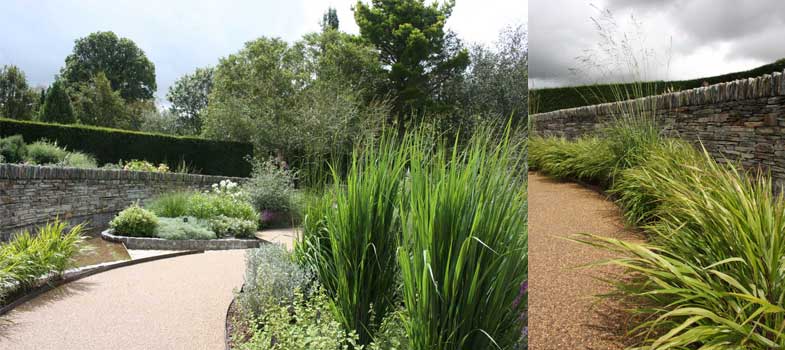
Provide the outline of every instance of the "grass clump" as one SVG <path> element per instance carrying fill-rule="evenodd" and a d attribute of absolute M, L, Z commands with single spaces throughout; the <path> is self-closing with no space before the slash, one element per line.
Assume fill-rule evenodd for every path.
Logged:
<path fill-rule="evenodd" d="M 0 245 L 0 301 L 12 292 L 34 286 L 38 279 L 51 273 L 60 274 L 69 266 L 71 258 L 79 251 L 79 246 L 82 240 L 83 225 L 78 225 L 68 228 L 68 224 L 57 219 L 38 228 L 36 234 L 32 235 L 26 230 L 14 236 L 12 240 L 6 244 Z"/>
<path fill-rule="evenodd" d="M 33 164 L 52 165 L 61 163 L 66 157 L 68 153 L 66 150 L 60 147 L 56 143 L 43 140 L 35 142 L 27 146 L 27 154 L 25 160 Z"/>
<path fill-rule="evenodd" d="M 635 312 L 642 315 L 642 321 L 630 334 L 642 340 L 637 349 L 773 349 L 785 346 L 785 258 L 785 201 L 782 194 L 776 195 L 769 175 L 761 172 L 740 170 L 735 163 L 717 163 L 705 149 L 697 149 L 684 141 L 664 138 L 644 125 L 617 126 L 606 141 L 610 150 L 607 165 L 609 191 L 623 210 L 626 221 L 644 229 L 651 241 L 643 244 L 625 242 L 605 237 L 586 235 L 581 241 L 616 252 L 621 258 L 606 262 L 624 267 L 631 278 L 614 282 L 620 293 L 641 303 Z M 545 172 L 577 178 L 566 158 L 578 158 L 573 151 L 582 140 L 572 142 L 558 139 L 533 139 L 531 147 L 535 166 Z M 590 147 L 581 152 L 591 152 Z"/>
<path fill-rule="evenodd" d="M 189 212 L 190 200 L 197 193 L 189 191 L 184 192 L 180 191 L 178 192 L 174 192 L 166 193 L 156 197 L 146 205 L 146 208 L 150 210 L 160 217 L 167 217 L 171 218 L 183 216 L 187 216 Z"/>
<path fill-rule="evenodd" d="M 92 156 L 88 154 L 80 152 L 69 152 L 60 164 L 61 165 L 66 167 L 83 168 L 99 168 L 96 159 Z"/>
<path fill-rule="evenodd" d="M 146 237 L 152 237 L 156 234 L 156 230 L 159 224 L 159 221 L 155 214 L 139 206 L 137 202 L 130 206 L 119 213 L 110 223 L 116 234 L 125 236 Z"/>
<path fill-rule="evenodd" d="M 295 247 L 298 262 L 315 270 L 317 279 L 326 291 L 332 313 L 345 329 L 356 333 L 358 342 L 367 348 L 458 349 L 512 348 L 520 343 L 524 325 L 521 317 L 527 305 L 521 298 L 521 287 L 527 278 L 526 249 L 527 245 L 525 139 L 514 139 L 511 131 L 501 132 L 481 128 L 474 136 L 462 138 L 457 134 L 451 143 L 425 129 L 404 134 L 403 138 L 383 137 L 377 144 L 355 152 L 343 178 L 334 170 L 331 185 L 321 197 L 314 198 L 305 211 L 302 238 Z"/>
<path fill-rule="evenodd" d="M 398 258 L 402 273 L 404 305 L 408 316 L 405 328 L 413 349 L 509 349 L 520 340 L 522 324 L 519 318 L 526 306 L 519 301 L 520 287 L 527 277 L 527 220 L 525 175 L 515 170 L 522 167 L 516 150 L 524 144 L 517 144 L 507 133 L 499 142 L 491 132 L 480 131 L 470 141 L 465 152 L 451 151 L 442 144 L 431 157 L 415 150 L 411 154 L 409 183 L 401 204 L 403 231 Z"/>
<path fill-rule="evenodd" d="M 360 344 L 369 344 L 379 324 L 373 321 L 383 319 L 393 308 L 398 270 L 396 259 L 397 242 L 401 232 L 398 204 L 407 158 L 406 140 L 399 143 L 392 135 L 383 137 L 379 144 L 354 153 L 345 179 L 333 168 L 333 184 L 324 198 L 316 201 L 307 214 L 300 254 L 314 270 L 318 278 L 331 300 L 334 316 L 344 327 L 357 333 Z"/>

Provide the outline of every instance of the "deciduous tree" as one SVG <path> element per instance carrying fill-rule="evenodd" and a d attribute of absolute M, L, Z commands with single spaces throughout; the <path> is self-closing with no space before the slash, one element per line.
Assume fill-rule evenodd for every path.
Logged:
<path fill-rule="evenodd" d="M 0 68 L 0 117 L 27 120 L 32 118 L 34 101 L 36 97 L 34 92 L 29 87 L 24 72 L 16 66 L 12 65 L 7 65 Z"/>
<path fill-rule="evenodd" d="M 176 117 L 178 133 L 187 134 L 197 134 L 201 133 L 202 127 L 202 115 L 208 105 L 209 97 L 213 84 L 213 68 L 210 67 L 206 68 L 198 68 L 192 74 L 187 74 L 178 79 L 169 89 L 167 95 L 167 99 L 171 104 L 170 109 L 171 113 Z"/>
<path fill-rule="evenodd" d="M 117 91 L 112 90 L 109 80 L 103 72 L 99 72 L 88 83 L 81 83 L 76 86 L 72 86 L 72 91 L 71 95 L 73 99 L 77 119 L 83 124 L 110 127 L 118 127 L 125 126 L 126 114 L 125 102 Z"/>
<path fill-rule="evenodd" d="M 130 39 L 118 37 L 114 32 L 96 32 L 75 41 L 73 52 L 65 59 L 65 66 L 61 72 L 61 76 L 69 85 L 89 82 L 98 72 L 103 72 L 111 83 L 112 90 L 117 91 L 127 101 L 151 99 L 156 90 L 155 67 L 142 50 Z"/>

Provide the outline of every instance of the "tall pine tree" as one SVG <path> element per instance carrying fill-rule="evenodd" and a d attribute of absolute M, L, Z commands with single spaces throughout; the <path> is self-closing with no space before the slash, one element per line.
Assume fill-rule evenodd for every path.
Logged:
<path fill-rule="evenodd" d="M 72 105 L 69 97 L 63 84 L 60 80 L 56 80 L 48 90 L 46 96 L 41 112 L 40 119 L 43 121 L 64 124 L 70 124 L 76 121 Z"/>

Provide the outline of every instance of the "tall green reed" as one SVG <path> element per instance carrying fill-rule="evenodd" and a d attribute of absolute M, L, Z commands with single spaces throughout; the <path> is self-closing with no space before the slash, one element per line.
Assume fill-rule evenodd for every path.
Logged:
<path fill-rule="evenodd" d="M 525 146 L 511 139 L 508 131 L 500 142 L 489 130 L 480 130 L 470 141 L 465 152 L 439 144 L 433 154 L 419 151 L 433 145 L 424 145 L 416 138 L 412 145 L 409 177 L 405 194 L 401 200 L 403 230 L 398 257 L 403 279 L 403 296 L 407 315 L 406 329 L 413 350 L 512 348 L 519 339 L 523 325 L 518 320 L 526 303 L 515 304 L 527 272 L 526 187 L 524 168 L 516 148 Z"/>
<path fill-rule="evenodd" d="M 401 142 L 391 135 L 384 135 L 379 143 L 354 152 L 352 160 L 344 177 L 336 168 L 332 169 L 332 186 L 323 198 L 317 200 L 307 209 L 302 240 L 298 246 L 298 256 L 307 264 L 313 267 L 321 283 L 325 288 L 332 301 L 332 309 L 337 319 L 349 330 L 357 330 L 361 344 L 369 344 L 382 318 L 393 309 L 398 271 L 396 260 L 396 251 L 401 229 L 399 213 L 397 206 L 406 169 L 407 151 L 408 135 Z"/>

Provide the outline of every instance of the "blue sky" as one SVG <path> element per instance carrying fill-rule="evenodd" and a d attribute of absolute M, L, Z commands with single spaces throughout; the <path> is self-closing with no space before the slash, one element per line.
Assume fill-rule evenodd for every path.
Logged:
<path fill-rule="evenodd" d="M 137 43 L 156 66 L 159 102 L 163 99 L 169 86 L 180 76 L 199 67 L 216 64 L 220 58 L 239 50 L 245 42 L 263 36 L 280 37 L 289 41 L 295 41 L 305 33 L 318 30 L 322 14 L 331 5 L 338 10 L 342 30 L 354 33 L 358 32 L 351 10 L 354 0 L 303 0 L 285 1 L 263 0 L 169 0 L 165 1 L 143 0 L 102 1 L 98 0 L 4 0 L 0 6 L 0 59 L 0 65 L 13 64 L 22 68 L 32 86 L 49 85 L 62 66 L 65 58 L 71 51 L 74 40 L 95 31 L 110 30 Z M 526 23 L 528 1 L 514 0 L 457 0 L 453 15 L 448 21 L 448 26 L 468 42 L 493 43 L 500 29 L 509 24 Z"/>

